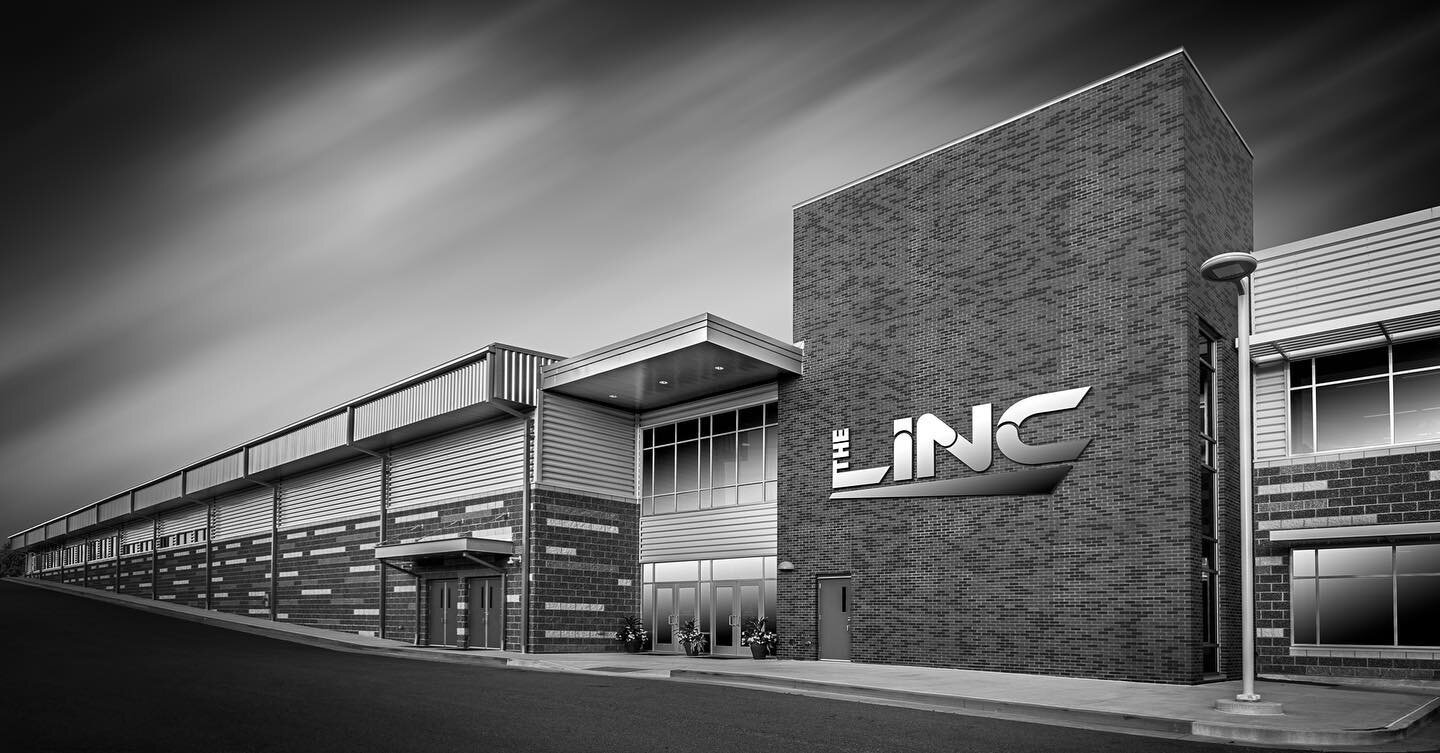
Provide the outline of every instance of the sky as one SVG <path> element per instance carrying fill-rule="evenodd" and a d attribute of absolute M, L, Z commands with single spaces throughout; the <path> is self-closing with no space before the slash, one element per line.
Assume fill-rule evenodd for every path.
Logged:
<path fill-rule="evenodd" d="M 0 535 L 7 535 L 157 478 L 269 431 L 495 341 L 569 356 L 706 311 L 789 341 L 791 210 L 794 204 L 1184 46 L 1255 154 L 1255 244 L 1260 248 L 1440 205 L 1440 78 L 1440 3 L 1269 4 L 1114 2 L 555 2 L 371 3 L 53 3 L 4 24 L 0 133 Z"/>

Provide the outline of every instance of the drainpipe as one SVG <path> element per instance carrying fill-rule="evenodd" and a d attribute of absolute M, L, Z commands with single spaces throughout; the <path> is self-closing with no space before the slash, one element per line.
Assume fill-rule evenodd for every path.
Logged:
<path fill-rule="evenodd" d="M 380 460 L 380 490 L 379 521 L 376 546 L 384 545 L 387 529 L 386 520 L 388 513 L 390 458 L 388 453 L 378 453 L 357 445 L 354 441 L 354 406 L 347 406 L 346 411 L 347 420 L 346 437 L 346 445 L 352 449 Z M 378 589 L 378 637 L 384 639 L 386 634 L 386 601 L 387 571 L 382 567 L 377 571 Z"/>
<path fill-rule="evenodd" d="M 504 411 L 524 421 L 524 477 L 522 489 L 522 501 L 521 602 L 521 638 L 520 645 L 522 654 L 530 653 L 531 571 L 531 557 L 533 549 L 531 542 L 531 535 L 532 433 L 535 425 L 531 416 L 512 409 L 500 403 L 492 401 L 492 404 Z"/>
<path fill-rule="evenodd" d="M 279 509 L 281 498 L 280 489 L 278 485 L 258 480 L 250 475 L 248 459 L 249 447 L 243 449 L 242 466 L 242 477 L 246 480 L 257 485 L 270 489 L 272 493 L 271 547 L 269 596 L 270 618 L 272 622 L 278 620 L 278 561 L 279 557 L 278 546 L 278 529 Z"/>

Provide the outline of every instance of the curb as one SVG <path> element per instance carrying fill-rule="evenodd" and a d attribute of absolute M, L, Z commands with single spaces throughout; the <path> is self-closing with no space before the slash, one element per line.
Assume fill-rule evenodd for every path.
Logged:
<path fill-rule="evenodd" d="M 1191 720 L 1185 719 L 1076 709 L 962 696 L 870 687 L 822 681 L 702 670 L 676 669 L 669 674 L 675 679 L 752 687 L 761 686 L 838 694 L 848 696 L 952 709 L 983 715 L 1001 714 L 1013 718 L 1040 723 L 1056 723 L 1179 735 L 1193 734 Z"/>
<path fill-rule="evenodd" d="M 1254 727 L 1216 722 L 1193 722 L 1193 735 L 1218 738 L 1243 742 L 1295 746 L 1369 746 L 1402 740 L 1421 727 L 1440 711 L 1440 698 L 1436 698 L 1381 728 L 1346 730 L 1300 730 L 1284 728 Z"/>

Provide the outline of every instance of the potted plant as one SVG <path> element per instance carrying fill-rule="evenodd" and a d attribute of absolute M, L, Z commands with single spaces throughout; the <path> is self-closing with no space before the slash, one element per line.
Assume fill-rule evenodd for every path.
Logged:
<path fill-rule="evenodd" d="M 697 656 L 707 649 L 708 640 L 705 633 L 701 631 L 695 619 L 690 619 L 685 621 L 676 634 L 677 639 L 684 645 L 687 656 Z"/>
<path fill-rule="evenodd" d="M 636 653 L 643 649 L 648 640 L 649 635 L 640 618 L 633 616 L 622 617 L 620 629 L 615 634 L 616 641 L 622 643 L 627 653 Z"/>
<path fill-rule="evenodd" d="M 769 630 L 766 624 L 766 619 L 747 618 L 742 628 L 741 643 L 751 648 L 753 659 L 764 659 L 771 652 L 778 641 L 776 633 Z"/>

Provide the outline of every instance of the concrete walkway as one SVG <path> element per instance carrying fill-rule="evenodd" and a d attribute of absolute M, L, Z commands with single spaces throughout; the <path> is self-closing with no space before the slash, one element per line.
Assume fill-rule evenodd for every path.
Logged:
<path fill-rule="evenodd" d="M 1283 703 L 1283 716 L 1245 716 L 1220 712 L 1213 707 L 1218 699 L 1234 699 L 1239 681 L 1185 686 L 962 670 L 834 662 L 708 658 L 646 653 L 526 654 L 504 651 L 429 648 L 282 622 L 273 622 L 32 579 L 10 580 L 212 625 L 337 650 L 422 660 L 724 684 L 934 710 L 1169 737 L 1248 742 L 1291 747 L 1364 747 L 1370 750 L 1436 750 L 1436 730 L 1423 728 L 1440 710 L 1440 692 L 1421 688 L 1401 693 L 1370 687 L 1260 681 L 1256 688 L 1265 700 Z"/>

